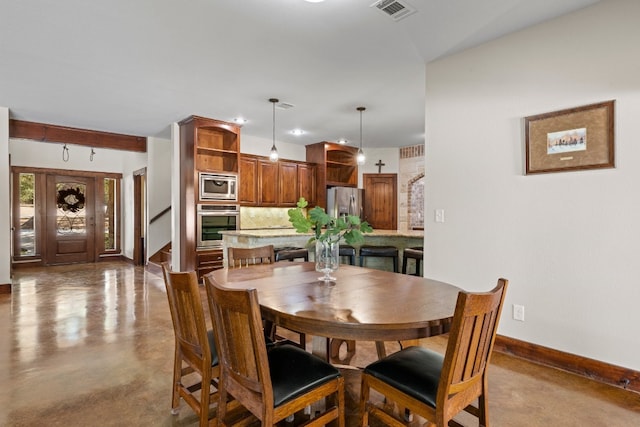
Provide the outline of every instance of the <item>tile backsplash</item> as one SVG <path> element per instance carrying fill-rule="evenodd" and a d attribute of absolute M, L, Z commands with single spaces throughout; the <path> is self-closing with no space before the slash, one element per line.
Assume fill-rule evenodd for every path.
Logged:
<path fill-rule="evenodd" d="M 288 208 L 247 207 L 240 207 L 240 228 L 245 229 L 283 228 L 293 228 L 289 221 L 288 212 Z"/>

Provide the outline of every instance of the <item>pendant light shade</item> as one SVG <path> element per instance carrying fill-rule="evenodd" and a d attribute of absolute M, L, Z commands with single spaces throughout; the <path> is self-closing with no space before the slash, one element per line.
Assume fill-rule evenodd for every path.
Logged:
<path fill-rule="evenodd" d="M 362 148 L 362 113 L 367 109 L 364 107 L 357 107 L 357 111 L 361 112 L 360 113 L 360 143 L 359 148 L 356 159 L 357 165 L 361 166 L 365 164 L 366 158 Z"/>
<path fill-rule="evenodd" d="M 270 152 L 269 158 L 271 162 L 277 162 L 279 157 L 278 152 L 276 147 L 275 128 L 275 106 L 278 101 L 279 103 L 279 99 L 273 98 L 268 99 L 270 100 L 268 101 L 272 103 L 273 115 L 273 133 L 272 146 Z"/>

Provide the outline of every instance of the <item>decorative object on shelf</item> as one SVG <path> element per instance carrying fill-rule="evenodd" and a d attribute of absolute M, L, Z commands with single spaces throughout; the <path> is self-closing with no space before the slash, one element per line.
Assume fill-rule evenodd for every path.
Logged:
<path fill-rule="evenodd" d="M 357 161 L 357 165 L 361 166 L 365 164 L 366 158 L 362 148 L 362 114 L 366 109 L 367 108 L 360 106 L 362 107 L 357 107 L 357 111 L 361 112 L 360 113 L 360 143 L 356 161 Z"/>
<path fill-rule="evenodd" d="M 525 117 L 526 174 L 541 173 L 615 167 L 614 160 L 614 100 L 532 116 Z"/>
<path fill-rule="evenodd" d="M 275 162 L 278 161 L 278 152 L 276 147 L 275 128 L 275 106 L 278 101 L 279 103 L 279 99 L 275 98 L 270 98 L 268 101 L 272 103 L 273 115 L 273 142 L 270 153 L 269 158 L 271 162 Z"/>
<path fill-rule="evenodd" d="M 302 196 L 297 203 L 297 207 L 288 210 L 289 220 L 298 233 L 314 233 L 308 243 L 316 242 L 316 270 L 325 274 L 320 280 L 328 281 L 336 280 L 329 275 L 339 267 L 339 241 L 343 238 L 348 245 L 364 242 L 363 233 L 368 233 L 373 231 L 372 227 L 365 221 L 361 221 L 359 217 L 354 215 L 349 215 L 345 217 L 335 218 L 327 214 L 323 208 L 316 206 L 305 214 L 304 210 L 308 204 Z"/>
<path fill-rule="evenodd" d="M 69 158 L 69 150 L 67 146 L 67 144 L 64 144 L 62 152 L 62 158 L 64 162 L 68 162 Z"/>
<path fill-rule="evenodd" d="M 93 162 L 94 156 L 96 154 L 93 148 L 92 147 L 90 154 L 90 161 Z"/>

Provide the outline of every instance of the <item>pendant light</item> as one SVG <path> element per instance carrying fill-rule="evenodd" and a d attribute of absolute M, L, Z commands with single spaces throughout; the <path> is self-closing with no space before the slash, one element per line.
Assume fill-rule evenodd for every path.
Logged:
<path fill-rule="evenodd" d="M 275 128 L 275 106 L 278 101 L 279 103 L 279 99 L 274 98 L 270 98 L 268 102 L 271 102 L 273 106 L 273 143 L 271 149 L 269 158 L 271 162 L 277 162 L 278 160 L 278 152 L 276 147 Z"/>
<path fill-rule="evenodd" d="M 362 114 L 366 109 L 367 108 L 360 106 L 362 107 L 357 107 L 357 111 L 361 112 L 360 113 L 360 144 L 356 159 L 357 163 L 357 165 L 361 166 L 365 164 L 366 157 L 362 149 Z"/>

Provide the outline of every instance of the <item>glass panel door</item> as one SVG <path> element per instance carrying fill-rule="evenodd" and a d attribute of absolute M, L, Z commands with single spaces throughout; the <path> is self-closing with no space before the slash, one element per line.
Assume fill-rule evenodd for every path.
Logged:
<path fill-rule="evenodd" d="M 47 254 L 48 264 L 83 262 L 93 262 L 95 257 L 94 250 L 94 204 L 95 196 L 93 190 L 93 178 L 64 176 L 57 175 L 47 177 L 47 232 L 48 236 L 47 243 Z"/>

